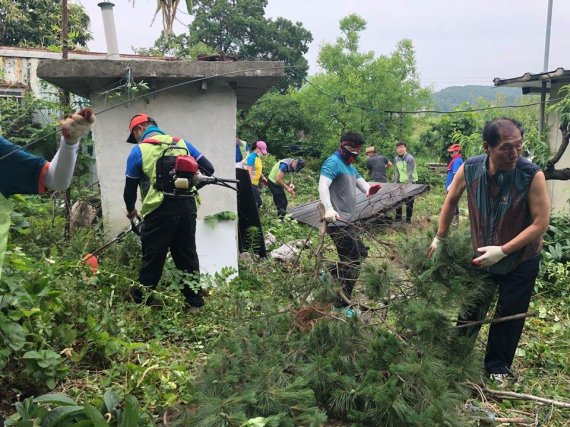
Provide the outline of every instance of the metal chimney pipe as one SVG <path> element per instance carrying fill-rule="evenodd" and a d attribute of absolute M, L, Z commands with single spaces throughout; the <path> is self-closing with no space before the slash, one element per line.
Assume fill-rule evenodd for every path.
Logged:
<path fill-rule="evenodd" d="M 113 60 L 120 60 L 117 36 L 114 18 L 113 10 L 114 4 L 110 2 L 104 2 L 98 3 L 98 5 L 102 11 L 102 15 L 104 27 L 106 41 L 108 57 L 106 58 Z"/>

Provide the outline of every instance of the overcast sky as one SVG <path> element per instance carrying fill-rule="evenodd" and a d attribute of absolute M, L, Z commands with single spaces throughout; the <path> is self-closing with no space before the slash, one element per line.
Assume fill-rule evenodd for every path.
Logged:
<path fill-rule="evenodd" d="M 473 84 L 491 85 L 494 77 L 508 78 L 520 76 L 527 72 L 535 73 L 543 71 L 548 0 L 276 0 L 269 0 L 265 15 L 274 18 L 280 16 L 301 24 L 312 33 L 314 39 L 307 55 L 311 74 L 318 71 L 317 57 L 321 44 L 335 41 L 340 34 L 338 22 L 343 17 L 355 12 L 367 21 L 367 29 L 361 34 L 361 50 L 374 51 L 376 55 L 389 54 L 399 40 L 407 38 L 412 40 L 416 50 L 417 67 L 424 85 L 432 85 L 436 90 L 449 86 Z M 160 15 L 151 27 L 156 0 L 136 0 L 134 9 L 131 1 L 115 0 L 114 14 L 121 53 L 133 53 L 133 47 L 151 47 L 163 27 Z M 553 0 L 553 10 L 549 65 L 549 71 L 560 67 L 570 69 L 570 0 Z M 88 44 L 91 51 L 105 52 L 106 48 L 100 9 L 97 5 L 100 0 L 80 0 L 90 15 L 94 40 Z M 175 32 L 180 35 L 191 20 L 182 0 Z"/>

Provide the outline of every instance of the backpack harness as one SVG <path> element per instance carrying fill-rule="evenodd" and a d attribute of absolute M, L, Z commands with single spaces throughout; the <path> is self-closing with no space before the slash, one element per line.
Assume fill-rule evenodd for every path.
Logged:
<path fill-rule="evenodd" d="M 166 198 L 172 198 L 195 197 L 197 192 L 194 186 L 194 181 L 193 177 L 198 174 L 198 165 L 195 159 L 189 153 L 188 147 L 181 147 L 177 145 L 180 140 L 178 137 L 173 137 L 172 141 L 164 150 L 156 163 L 156 181 L 152 184 L 154 189 L 163 193 Z M 150 144 L 159 145 L 163 144 L 163 141 L 151 138 L 148 138 L 140 142 Z M 182 152 L 186 154 L 174 154 L 178 151 Z"/>

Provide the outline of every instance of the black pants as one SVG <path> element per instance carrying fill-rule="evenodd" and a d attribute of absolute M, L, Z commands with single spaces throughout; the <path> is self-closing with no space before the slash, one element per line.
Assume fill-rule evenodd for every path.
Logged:
<path fill-rule="evenodd" d="M 458 321 L 475 321 L 484 319 L 489 308 L 493 296 L 498 286 L 499 294 L 495 313 L 495 317 L 502 317 L 527 312 L 539 268 L 539 258 L 538 256 L 524 262 L 507 275 L 490 275 L 492 282 L 487 291 L 467 313 L 464 317 L 460 317 Z M 524 325 L 525 319 L 519 319 L 490 325 L 489 334 L 484 362 L 487 372 L 493 374 L 505 374 L 509 373 Z M 475 338 L 482 325 L 459 329 L 460 333 Z"/>
<path fill-rule="evenodd" d="M 199 273 L 199 262 L 196 247 L 195 237 L 196 229 L 196 206 L 194 198 L 165 200 L 157 209 L 146 216 L 141 231 L 141 238 L 143 255 L 139 278 L 140 283 L 154 289 L 160 280 L 169 248 L 177 269 L 190 273 Z M 183 291 L 186 301 L 189 305 L 199 307 L 204 304 L 201 291 L 195 292 L 189 286 L 184 284 Z"/>
<path fill-rule="evenodd" d="M 343 293 L 350 299 L 356 282 L 360 274 L 360 267 L 362 260 L 368 256 L 368 251 L 359 237 L 356 228 L 351 225 L 338 227 L 336 226 L 330 226 L 326 229 L 336 246 L 339 259 L 338 265 L 333 273 L 340 281 Z M 338 307 L 343 307 L 349 304 L 339 296 L 338 300 L 334 305 Z"/>
<path fill-rule="evenodd" d="M 272 194 L 274 203 L 277 209 L 278 217 L 282 218 L 285 216 L 288 204 L 287 197 L 283 188 L 278 184 L 273 183 L 271 180 L 268 180 L 269 191 L 270 190 Z"/>
<path fill-rule="evenodd" d="M 252 187 L 254 198 L 254 199 L 258 208 L 260 208 L 262 205 L 262 201 L 259 186 L 257 185 L 253 185 L 252 183 Z"/>
<path fill-rule="evenodd" d="M 411 218 L 413 213 L 414 200 L 413 199 L 405 203 L 406 207 L 406 222 L 409 223 L 411 222 Z M 396 213 L 395 221 L 401 221 L 402 219 L 402 205 L 400 205 L 395 209 Z"/>

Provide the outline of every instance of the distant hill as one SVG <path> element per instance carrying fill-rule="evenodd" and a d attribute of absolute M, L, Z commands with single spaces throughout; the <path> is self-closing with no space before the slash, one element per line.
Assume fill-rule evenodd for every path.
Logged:
<path fill-rule="evenodd" d="M 494 101 L 498 94 L 505 96 L 508 104 L 515 104 L 522 96 L 522 92 L 520 88 L 513 88 L 501 87 L 497 88 L 492 86 L 470 85 L 466 86 L 453 86 L 445 88 L 433 94 L 433 98 L 438 110 L 446 111 L 450 111 L 456 106 L 461 104 L 466 101 L 472 104 L 476 102 L 478 98 L 484 98 L 490 101 Z"/>

